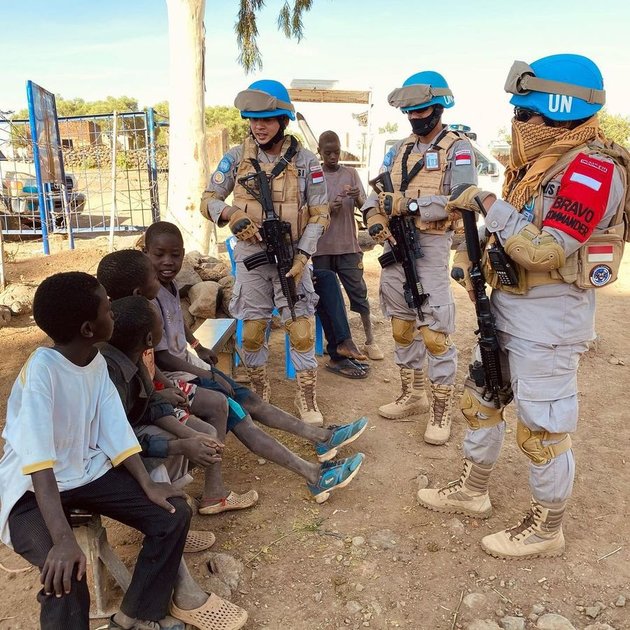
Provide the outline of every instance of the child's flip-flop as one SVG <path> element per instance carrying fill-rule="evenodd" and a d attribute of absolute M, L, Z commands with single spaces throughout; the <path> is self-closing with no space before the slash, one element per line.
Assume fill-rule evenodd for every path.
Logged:
<path fill-rule="evenodd" d="M 201 630 L 238 630 L 244 626 L 248 618 L 248 613 L 243 609 L 211 593 L 205 603 L 198 608 L 190 610 L 185 610 L 178 608 L 175 604 L 171 603 L 171 614 L 178 619 Z"/>
<path fill-rule="evenodd" d="M 198 513 L 203 515 L 216 514 L 232 510 L 238 510 L 251 507 L 257 503 L 258 499 L 258 494 L 255 490 L 251 490 L 241 495 L 231 492 L 225 497 L 218 499 L 211 498 L 200 501 Z"/>
<path fill-rule="evenodd" d="M 367 377 L 367 372 L 348 359 L 345 359 L 334 364 L 332 361 L 325 365 L 326 369 L 340 376 L 352 379 L 363 379 Z"/>
<path fill-rule="evenodd" d="M 216 539 L 214 534 L 210 531 L 189 530 L 183 551 L 185 553 L 195 553 L 207 550 L 214 544 Z"/>

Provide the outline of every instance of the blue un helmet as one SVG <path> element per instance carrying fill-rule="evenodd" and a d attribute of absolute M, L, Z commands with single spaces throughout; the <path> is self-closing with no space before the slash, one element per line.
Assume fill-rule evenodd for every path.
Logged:
<path fill-rule="evenodd" d="M 506 80 L 505 91 L 513 94 L 510 103 L 516 107 L 532 110 L 554 121 L 568 121 L 589 118 L 599 111 L 605 103 L 605 94 L 601 72 L 594 62 L 584 56 L 572 54 L 558 54 L 545 57 L 533 62 L 529 65 L 521 61 L 515 61 Z"/>
<path fill-rule="evenodd" d="M 453 95 L 446 81 L 442 75 L 434 71 L 423 71 L 412 75 L 404 82 L 402 87 L 394 90 L 389 94 L 388 99 L 389 104 L 400 109 L 405 113 L 420 109 L 424 109 L 434 105 L 439 105 L 447 109 L 454 105 Z"/>
<path fill-rule="evenodd" d="M 253 83 L 245 90 L 238 93 L 233 104 L 240 110 L 242 118 L 268 118 L 282 116 L 286 116 L 291 120 L 295 120 L 295 109 L 291 101 L 287 90 L 282 83 L 274 80 L 260 80 Z"/>

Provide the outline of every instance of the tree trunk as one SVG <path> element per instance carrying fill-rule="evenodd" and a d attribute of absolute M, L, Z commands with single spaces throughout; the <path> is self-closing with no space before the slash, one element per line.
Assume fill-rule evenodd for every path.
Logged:
<path fill-rule="evenodd" d="M 203 20 L 206 0 L 166 0 L 168 12 L 170 60 L 169 129 L 169 179 L 168 206 L 165 218 L 178 226 L 182 232 L 186 249 L 216 255 L 216 241 L 212 224 L 200 215 L 199 208 L 202 193 L 206 185 L 209 171 L 205 140 L 204 101 L 204 35 Z"/>

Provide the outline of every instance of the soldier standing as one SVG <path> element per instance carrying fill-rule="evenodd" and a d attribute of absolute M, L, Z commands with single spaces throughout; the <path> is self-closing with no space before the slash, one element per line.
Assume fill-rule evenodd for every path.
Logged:
<path fill-rule="evenodd" d="M 627 182 L 630 155 L 623 149 L 606 140 L 600 130 L 597 113 L 606 101 L 602 76 L 597 66 L 588 58 L 570 53 L 544 57 L 530 64 L 515 62 L 505 84 L 514 108 L 511 153 L 501 200 L 472 186 L 457 194 L 448 207 L 479 211 L 475 198 L 483 199 L 488 237 L 482 261 L 485 278 L 492 287 L 491 302 L 501 351 L 502 369 L 509 373 L 508 388 L 497 409 L 484 389 L 467 380 L 460 405 L 469 426 L 464 442 L 464 470 L 459 480 L 439 489 L 419 490 L 417 499 L 424 506 L 437 511 L 487 518 L 493 511 L 488 492 L 489 477 L 501 450 L 505 429 L 503 408 L 513 397 L 517 410 L 517 445 L 530 460 L 529 483 L 532 496 L 530 513 L 516 526 L 482 538 L 482 549 L 497 558 L 561 556 L 565 548 L 562 524 L 567 500 L 571 497 L 575 467 L 570 434 L 575 431 L 578 419 L 577 372 L 580 357 L 594 337 L 595 289 L 616 280 L 630 216 Z M 502 285 L 500 270 L 506 266 L 497 258 L 497 240 L 515 267 L 518 277 Z M 628 214 L 624 231 L 624 210 Z"/>
<path fill-rule="evenodd" d="M 397 263 L 384 267 L 381 272 L 380 297 L 383 312 L 391 321 L 395 360 L 400 369 L 402 391 L 396 400 L 379 408 L 379 414 L 385 418 L 402 419 L 429 409 L 429 417 L 424 436 L 425 443 L 444 444 L 450 436 L 451 410 L 457 363 L 457 352 L 450 336 L 454 331 L 455 312 L 449 274 L 449 259 L 452 240 L 454 216 L 445 208 L 452 189 L 461 183 L 477 183 L 473 149 L 468 139 L 446 128 L 441 121 L 443 110 L 454 105 L 453 95 L 443 76 L 433 70 L 413 74 L 388 96 L 389 104 L 406 112 L 413 134 L 395 145 L 386 155 L 381 170 L 390 172 L 395 193 L 371 194 L 362 208 L 370 234 L 378 242 L 384 244 L 385 252 L 390 250 L 387 207 L 392 207 L 391 215 L 413 216 L 423 256 L 416 259 L 418 276 L 428 297 L 422 306 L 422 321 L 415 309 L 406 302 L 403 292 L 405 279 L 401 264 Z M 425 388 L 425 363 L 427 363 L 431 400 L 429 404 Z"/>
<path fill-rule="evenodd" d="M 234 253 L 237 266 L 237 276 L 230 308 L 232 314 L 243 321 L 243 350 L 253 389 L 268 402 L 270 391 L 267 369 L 268 347 L 265 332 L 275 306 L 278 310 L 290 339 L 291 356 L 297 375 L 296 407 L 302 420 L 310 424 L 323 425 L 323 418 L 316 401 L 317 366 L 314 350 L 314 315 L 317 298 L 313 288 L 312 276 L 307 264 L 329 222 L 327 191 L 321 165 L 315 155 L 301 147 L 296 138 L 284 132 L 290 120 L 295 120 L 294 107 L 285 86 L 274 80 L 259 80 L 237 95 L 235 105 L 250 124 L 250 134 L 242 145 L 232 148 L 223 156 L 211 178 L 201 204 L 201 214 L 221 226 L 227 223 L 238 240 Z M 276 266 L 268 263 L 248 271 L 244 264 L 244 259 L 265 249 L 259 229 L 263 219 L 262 205 L 243 185 L 240 180 L 260 170 L 267 174 L 275 211 L 281 220 L 291 223 L 291 236 L 295 250 L 293 265 L 287 275 L 293 277 L 299 299 L 295 306 L 296 319 L 292 317 L 282 290 Z M 234 192 L 232 205 L 225 204 L 225 199 Z"/>

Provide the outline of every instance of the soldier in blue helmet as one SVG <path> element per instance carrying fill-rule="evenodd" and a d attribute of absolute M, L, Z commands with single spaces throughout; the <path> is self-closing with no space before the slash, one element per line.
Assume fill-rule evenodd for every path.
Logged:
<path fill-rule="evenodd" d="M 501 200 L 473 186 L 457 193 L 448 208 L 477 212 L 476 196 L 484 201 L 487 238 L 482 261 L 487 282 L 492 286 L 491 305 L 495 319 L 508 388 L 497 409 L 485 390 L 467 380 L 460 405 L 469 427 L 463 444 L 464 470 L 459 480 L 439 489 L 419 490 L 418 502 L 436 511 L 488 518 L 492 510 L 488 489 L 489 478 L 501 450 L 505 429 L 504 406 L 514 398 L 517 418 L 516 442 L 529 460 L 529 484 L 532 495 L 531 510 L 517 526 L 482 538 L 481 545 L 486 552 L 499 558 L 560 556 L 566 547 L 561 523 L 572 491 L 575 468 L 570 434 L 576 430 L 578 417 L 577 372 L 580 357 L 594 337 L 595 290 L 616 280 L 628 228 L 630 206 L 627 183 L 630 154 L 604 138 L 596 114 L 606 102 L 602 75 L 591 59 L 575 54 L 559 54 L 542 58 L 529 65 L 521 61 L 514 62 L 505 86 L 514 107 L 511 153 Z M 507 286 L 502 283 L 487 252 L 499 240 L 519 276 Z M 467 272 L 469 263 L 466 256 L 459 256 L 459 265 Z"/>
<path fill-rule="evenodd" d="M 269 401 L 270 389 L 267 371 L 268 349 L 265 332 L 274 307 L 278 308 L 290 340 L 291 358 L 296 369 L 298 389 L 296 404 L 301 419 L 310 424 L 323 425 L 323 418 L 316 401 L 317 366 L 314 349 L 314 316 L 317 299 L 308 262 L 317 247 L 317 242 L 329 224 L 329 213 L 326 184 L 320 162 L 313 153 L 301 147 L 296 137 L 284 134 L 289 121 L 295 119 L 294 108 L 286 88 L 277 80 L 259 80 L 237 95 L 235 105 L 250 124 L 250 133 L 242 145 L 232 148 L 223 156 L 211 178 L 202 200 L 201 211 L 204 216 L 220 225 L 228 224 L 238 240 L 235 249 L 237 276 L 230 308 L 232 314 L 243 321 L 243 348 L 253 389 L 265 400 Z M 292 318 L 274 265 L 266 264 L 251 270 L 245 269 L 244 259 L 265 249 L 259 229 L 263 218 L 261 205 L 238 180 L 254 173 L 259 168 L 268 175 L 275 209 L 281 220 L 289 222 L 296 252 L 290 274 L 294 279 L 299 299 L 295 308 L 296 320 Z M 233 192 L 232 206 L 224 201 Z"/>
<path fill-rule="evenodd" d="M 423 71 L 410 76 L 401 87 L 391 92 L 388 98 L 390 104 L 405 113 L 411 127 L 411 135 L 395 145 L 385 157 L 381 170 L 390 172 L 395 193 L 372 193 L 362 208 L 371 236 L 388 251 L 390 235 L 385 207 L 388 202 L 394 215 L 412 215 L 423 255 L 416 260 L 417 273 L 425 291 L 429 296 L 422 307 L 423 319 L 419 319 L 416 310 L 408 305 L 403 294 L 404 274 L 400 262 L 384 267 L 381 272 L 380 296 L 383 313 L 390 318 L 395 346 L 394 355 L 400 370 L 402 390 L 396 400 L 379 408 L 379 415 L 391 419 L 402 419 L 429 410 L 429 417 L 424 435 L 425 442 L 438 445 L 446 442 L 450 435 L 452 402 L 457 366 L 457 352 L 451 338 L 455 325 L 455 311 L 449 274 L 449 259 L 455 219 L 460 215 L 450 213 L 446 207 L 452 188 L 463 183 L 477 183 L 477 177 L 472 146 L 466 137 L 448 129 L 441 122 L 443 110 L 454 105 L 453 95 L 443 76 L 435 71 Z M 430 403 L 425 388 L 425 363 L 427 367 L 430 392 Z"/>

